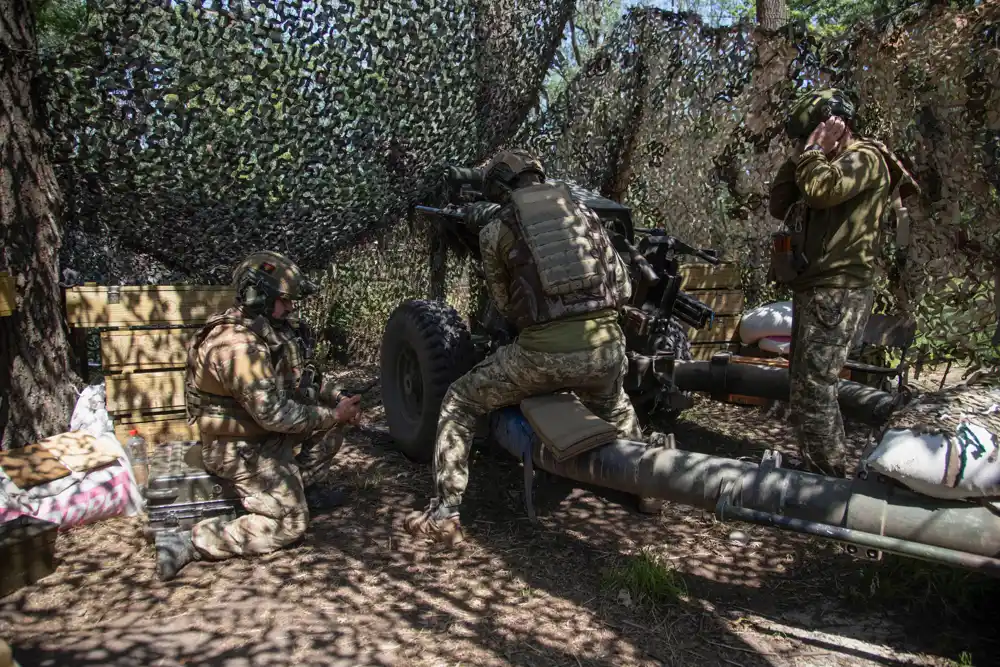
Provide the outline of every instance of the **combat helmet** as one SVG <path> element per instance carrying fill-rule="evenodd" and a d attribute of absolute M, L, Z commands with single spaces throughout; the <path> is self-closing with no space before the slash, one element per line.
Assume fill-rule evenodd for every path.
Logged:
<path fill-rule="evenodd" d="M 792 106 L 785 120 L 785 131 L 790 139 L 807 139 L 812 132 L 818 125 L 834 115 L 843 119 L 847 125 L 853 129 L 853 123 L 856 113 L 856 106 L 841 89 L 833 88 L 809 91 L 799 96 Z"/>
<path fill-rule="evenodd" d="M 543 167 L 540 160 L 526 151 L 519 149 L 504 149 L 494 155 L 483 169 L 483 194 L 490 200 L 497 203 L 502 203 L 506 198 L 518 176 L 526 172 L 535 173 L 544 181 L 545 175 Z"/>
<path fill-rule="evenodd" d="M 236 289 L 236 303 L 249 314 L 271 317 L 278 297 L 296 301 L 317 292 L 317 286 L 305 276 L 297 265 L 284 255 L 271 251 L 259 251 L 250 255 L 237 266 L 233 273 L 233 284 Z"/>

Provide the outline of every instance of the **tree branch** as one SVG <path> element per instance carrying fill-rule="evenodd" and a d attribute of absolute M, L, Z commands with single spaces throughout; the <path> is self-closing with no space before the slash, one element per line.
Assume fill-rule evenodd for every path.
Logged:
<path fill-rule="evenodd" d="M 571 35 L 571 45 L 574 57 L 578 66 L 582 66 L 583 60 L 581 57 L 576 37 L 575 9 L 569 20 L 569 24 Z"/>

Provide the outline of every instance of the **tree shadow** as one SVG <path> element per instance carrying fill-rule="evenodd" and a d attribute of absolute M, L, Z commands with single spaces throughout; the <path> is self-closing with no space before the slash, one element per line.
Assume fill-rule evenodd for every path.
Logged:
<path fill-rule="evenodd" d="M 23 667 L 58 665 L 455 665 L 793 665 L 816 653 L 845 664 L 906 664 L 907 648 L 892 626 L 874 639 L 862 623 L 842 627 L 843 610 L 820 593 L 834 581 L 826 571 L 810 572 L 806 563 L 820 552 L 804 538 L 743 526 L 750 539 L 734 545 L 727 534 L 736 526 L 722 526 L 689 507 L 668 506 L 661 517 L 638 516 L 619 493 L 596 494 L 563 482 L 544 485 L 538 525 L 527 522 L 519 493 L 521 473 L 517 464 L 498 451 L 476 452 L 471 463 L 471 483 L 463 516 L 468 540 L 451 552 L 411 540 L 400 528 L 405 512 L 422 506 L 431 487 L 429 469 L 356 437 L 340 453 L 337 475 L 353 491 L 350 504 L 315 518 L 301 545 L 259 558 L 193 564 L 167 585 L 153 580 L 153 553 L 135 520 L 117 519 L 61 534 L 59 548 L 63 563 L 55 574 L 0 601 L 0 632 L 9 637 Z M 644 587 L 619 583 L 643 553 L 653 554 L 659 566 L 678 575 L 672 595 L 644 600 Z M 927 635 L 909 638 L 920 646 L 934 643 Z"/>

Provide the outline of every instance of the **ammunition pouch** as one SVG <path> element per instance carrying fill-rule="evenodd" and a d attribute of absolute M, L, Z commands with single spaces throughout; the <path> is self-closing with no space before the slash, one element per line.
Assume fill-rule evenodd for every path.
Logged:
<path fill-rule="evenodd" d="M 299 398 L 305 403 L 312 405 L 318 404 L 320 393 L 320 387 L 316 381 L 316 377 L 317 373 L 313 365 L 309 364 L 304 369 L 301 375 L 297 389 Z"/>
<path fill-rule="evenodd" d="M 622 323 L 622 329 L 626 335 L 644 336 L 649 333 L 650 324 L 652 316 L 638 308 L 631 306 L 625 306 L 621 309 Z"/>
<path fill-rule="evenodd" d="M 808 210 L 805 203 L 801 199 L 792 205 L 786 215 L 783 228 L 772 235 L 771 261 L 769 275 L 778 284 L 787 285 L 795 281 L 806 269 L 809 265 L 809 261 L 805 254 L 805 248 Z"/>

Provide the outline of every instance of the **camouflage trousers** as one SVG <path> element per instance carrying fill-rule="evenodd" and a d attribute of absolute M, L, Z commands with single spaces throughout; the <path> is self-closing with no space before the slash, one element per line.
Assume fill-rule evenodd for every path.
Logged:
<path fill-rule="evenodd" d="M 488 412 L 518 403 L 527 397 L 565 389 L 573 390 L 583 404 L 597 416 L 616 426 L 622 438 L 641 439 L 641 431 L 633 406 L 622 388 L 628 365 L 623 344 L 610 344 L 591 350 L 568 353 L 549 353 L 526 350 L 515 343 L 501 348 L 451 385 L 443 400 L 438 426 L 433 466 L 436 490 L 439 499 L 447 505 L 459 506 L 468 482 L 468 460 L 477 419 Z"/>
<path fill-rule="evenodd" d="M 848 358 L 849 352 L 859 339 L 871 311 L 873 300 L 873 288 L 852 289 L 842 288 L 813 288 L 794 292 L 792 338 L 790 360 L 790 398 L 791 420 L 795 430 L 801 455 L 811 465 L 829 474 L 840 474 L 838 468 L 846 467 L 846 438 L 838 398 L 839 376 Z"/>
<path fill-rule="evenodd" d="M 298 457 L 294 453 L 294 436 L 279 434 L 262 441 L 221 439 L 203 445 L 203 465 L 211 473 L 232 481 L 240 495 L 243 507 L 249 513 L 228 522 L 221 519 L 211 519 L 200 522 L 193 527 L 192 538 L 195 547 L 206 559 L 219 560 L 235 556 L 263 554 L 277 550 L 301 538 L 307 530 L 309 518 L 305 489 L 326 479 L 331 472 L 333 460 L 343 444 L 343 429 L 335 428 L 305 439 Z"/>

